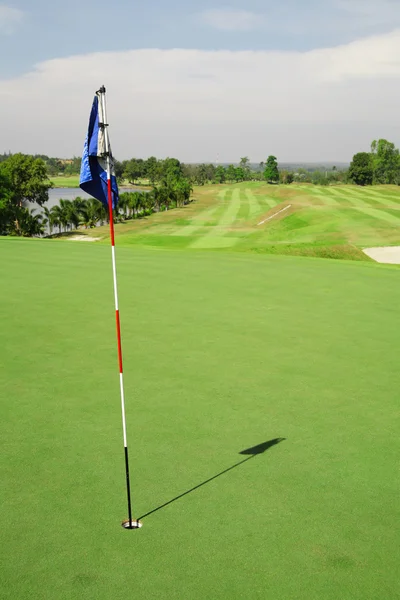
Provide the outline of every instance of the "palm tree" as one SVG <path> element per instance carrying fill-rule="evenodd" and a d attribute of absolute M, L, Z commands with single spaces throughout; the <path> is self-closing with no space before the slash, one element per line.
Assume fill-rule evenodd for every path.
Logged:
<path fill-rule="evenodd" d="M 43 211 L 45 216 L 46 222 L 46 223 L 48 226 L 50 236 L 52 235 L 52 231 L 54 223 L 54 220 L 53 215 L 50 209 L 46 207 L 43 207 Z"/>
<path fill-rule="evenodd" d="M 59 228 L 59 233 L 61 233 L 61 229 L 63 224 L 63 213 L 61 207 L 58 205 L 56 205 L 52 207 L 50 212 L 53 225 Z"/>
<path fill-rule="evenodd" d="M 81 210 L 85 207 L 86 201 L 78 196 L 72 200 L 69 206 L 69 218 L 72 225 L 77 230 L 81 222 Z"/>
<path fill-rule="evenodd" d="M 143 193 L 139 192 L 134 192 L 129 194 L 128 206 L 130 210 L 132 218 L 138 218 L 142 212 L 144 208 L 143 199 Z"/>
<path fill-rule="evenodd" d="M 82 222 L 86 229 L 95 227 L 99 221 L 103 223 L 106 218 L 106 210 L 102 203 L 94 198 L 91 198 L 85 202 L 85 206 L 81 211 Z"/>
<path fill-rule="evenodd" d="M 182 178 L 176 183 L 175 188 L 175 194 L 177 206 L 182 206 L 187 204 L 190 202 L 190 198 L 193 188 L 191 182 L 187 179 Z"/>
<path fill-rule="evenodd" d="M 127 212 L 129 207 L 130 197 L 131 193 L 126 192 L 119 194 L 119 197 L 117 211 L 122 210 L 125 221 L 128 217 L 127 216 Z"/>
<path fill-rule="evenodd" d="M 67 229 L 70 225 L 71 221 L 72 208 L 72 204 L 70 200 L 60 199 L 59 201 L 61 209 L 61 221 L 64 227 L 64 231 L 67 231 Z"/>
<path fill-rule="evenodd" d="M 161 187 L 154 186 L 152 191 L 149 194 L 150 197 L 154 204 L 156 211 L 160 211 L 160 209 L 162 205 L 163 199 L 162 194 Z"/>
<path fill-rule="evenodd" d="M 22 236 L 26 237 L 39 236 L 44 235 L 44 224 L 42 221 L 42 214 L 34 215 L 35 209 L 30 210 L 23 208 L 19 215 L 19 221 L 20 229 Z"/>
<path fill-rule="evenodd" d="M 71 203 L 75 210 L 79 212 L 85 205 L 86 204 L 86 200 L 78 196 L 79 197 L 74 198 Z"/>

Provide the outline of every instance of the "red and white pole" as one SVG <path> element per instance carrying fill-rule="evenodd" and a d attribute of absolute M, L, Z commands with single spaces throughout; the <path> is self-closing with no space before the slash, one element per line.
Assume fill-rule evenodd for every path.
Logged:
<path fill-rule="evenodd" d="M 117 278 L 115 250 L 115 242 L 112 199 L 111 172 L 111 162 L 109 138 L 107 129 L 108 125 L 107 121 L 106 104 L 105 95 L 106 91 L 103 86 L 100 91 L 102 113 L 103 119 L 107 165 L 108 201 L 109 216 L 113 275 L 115 306 L 118 355 L 120 386 L 123 436 L 125 463 L 126 479 L 128 509 L 128 519 L 121 524 L 125 529 L 135 529 L 141 527 L 141 523 L 132 519 L 131 494 L 130 487 L 129 464 L 127 437 L 125 402 L 123 372 L 121 333 L 119 310 Z"/>

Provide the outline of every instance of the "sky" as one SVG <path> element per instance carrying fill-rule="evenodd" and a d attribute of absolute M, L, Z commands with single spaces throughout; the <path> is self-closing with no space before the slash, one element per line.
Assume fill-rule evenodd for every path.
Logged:
<path fill-rule="evenodd" d="M 111 141 L 116 158 L 174 156 L 186 162 L 237 162 L 243 155 L 258 163 L 272 153 L 282 162 L 348 162 L 356 151 L 367 151 L 373 139 L 384 137 L 400 145 L 400 0 L 280 0 L 232 0 L 225 2 L 205 0 L 148 0 L 144 2 L 92 0 L 0 0 L 0 152 L 22 152 L 64 157 L 81 154 L 93 94 L 103 83 L 106 87 Z"/>

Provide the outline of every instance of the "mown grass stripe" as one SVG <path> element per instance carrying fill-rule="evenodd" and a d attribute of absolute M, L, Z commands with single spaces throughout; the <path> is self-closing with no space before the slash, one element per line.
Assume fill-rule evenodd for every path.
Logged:
<path fill-rule="evenodd" d="M 349 202 L 355 207 L 364 208 L 369 208 L 371 205 L 367 202 L 359 198 L 354 195 L 351 190 L 347 190 L 343 191 L 343 188 L 337 189 L 331 188 L 330 191 L 335 197 L 340 198 Z"/>
<path fill-rule="evenodd" d="M 274 208 L 275 206 L 281 202 L 282 201 L 278 199 L 278 200 L 272 197 L 267 195 L 262 195 L 264 196 L 260 196 L 260 199 L 263 204 L 270 207 L 270 208 Z"/>
<path fill-rule="evenodd" d="M 315 196 L 320 200 L 322 204 L 335 207 L 340 205 L 337 199 L 330 195 L 329 196 L 330 189 L 329 191 L 327 187 L 317 186 L 316 185 L 315 189 L 311 188 L 307 191 Z"/>
<path fill-rule="evenodd" d="M 174 230 L 173 235 L 184 236 L 189 236 L 194 234 L 195 232 L 203 227 L 205 223 L 209 222 L 213 218 L 215 218 L 215 216 L 220 207 L 218 205 L 214 207 L 206 210 L 195 216 L 192 220 L 192 224 L 182 227 L 176 227 Z"/>
<path fill-rule="evenodd" d="M 230 242 L 224 242 L 220 240 L 228 233 L 227 228 L 233 226 L 236 220 L 237 220 L 241 205 L 240 188 L 237 187 L 232 190 L 230 201 L 224 202 L 224 210 L 215 227 L 212 228 L 207 234 L 200 237 L 189 246 L 192 248 L 209 248 L 228 247 L 236 244 L 236 240 L 232 238 Z"/>
<path fill-rule="evenodd" d="M 400 216 L 398 217 L 381 209 L 367 208 L 359 208 L 360 211 L 373 217 L 380 220 L 385 221 L 389 223 L 399 225 L 400 223 Z"/>
<path fill-rule="evenodd" d="M 250 202 L 248 197 L 246 193 L 244 198 L 242 193 L 242 195 L 240 199 L 240 206 L 237 217 L 239 221 L 246 221 L 249 219 L 250 215 Z"/>
<path fill-rule="evenodd" d="M 256 215 L 261 213 L 263 209 L 262 208 L 258 200 L 258 199 L 248 187 L 245 191 L 245 193 L 249 203 L 250 213 L 250 218 Z"/>
<path fill-rule="evenodd" d="M 234 188 L 231 195 L 231 199 L 228 203 L 224 211 L 217 224 L 217 226 L 222 227 L 231 226 L 235 221 L 239 212 L 241 199 L 240 198 L 240 188 Z"/>
<path fill-rule="evenodd" d="M 386 196 L 386 194 L 380 194 L 382 193 L 375 192 L 369 189 L 364 189 L 362 190 L 357 190 L 360 195 L 370 198 L 375 201 L 375 202 L 387 207 L 390 208 L 400 209 L 400 197 L 398 202 L 396 202 Z"/>

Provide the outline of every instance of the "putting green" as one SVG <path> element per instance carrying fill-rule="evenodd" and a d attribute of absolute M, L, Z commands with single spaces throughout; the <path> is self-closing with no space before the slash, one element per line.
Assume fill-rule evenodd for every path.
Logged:
<path fill-rule="evenodd" d="M 399 530 L 400 509 L 398 500 L 399 272 L 395 267 L 292 257 L 242 255 L 225 252 L 168 252 L 150 249 L 117 248 L 134 516 L 144 516 L 141 531 L 124 531 L 119 523 L 127 517 L 109 248 L 96 244 L 0 239 L 2 340 L 0 358 L 2 516 L 1 537 L 2 599 L 111 600 L 129 596 L 139 600 L 261 599 L 387 600 L 398 596 Z M 252 458 L 239 452 L 280 436 L 287 439 Z"/>

